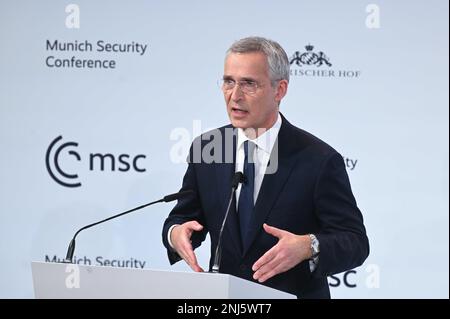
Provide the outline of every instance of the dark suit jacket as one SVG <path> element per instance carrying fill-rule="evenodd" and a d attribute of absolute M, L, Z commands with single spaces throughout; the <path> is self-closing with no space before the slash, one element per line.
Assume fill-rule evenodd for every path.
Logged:
<path fill-rule="evenodd" d="M 262 228 L 263 223 L 297 234 L 315 234 L 320 242 L 320 255 L 317 269 L 311 274 L 308 261 L 304 261 L 295 267 L 268 280 L 262 284 L 296 295 L 300 298 L 330 298 L 330 293 L 326 277 L 361 265 L 369 254 L 369 247 L 362 216 L 353 196 L 342 156 L 327 144 L 310 134 L 292 125 L 282 116 L 282 125 L 270 161 L 277 160 L 274 156 L 278 150 L 278 168 L 276 173 L 265 176 L 256 202 L 250 228 L 250 244 L 242 248 L 239 229 L 239 221 L 234 202 L 222 238 L 223 251 L 221 260 L 220 271 L 253 281 L 251 267 L 262 255 L 276 244 L 278 239 L 266 233 Z M 204 134 L 193 142 L 188 162 L 188 168 L 183 179 L 182 190 L 193 189 L 195 194 L 179 201 L 165 222 L 162 235 L 164 244 L 168 250 L 169 261 L 172 264 L 181 259 L 170 247 L 167 240 L 168 229 L 174 224 L 181 224 L 187 221 L 196 220 L 205 227 L 201 232 L 194 232 L 192 239 L 194 248 L 199 246 L 209 231 L 211 239 L 211 258 L 209 267 L 211 268 L 221 226 L 231 192 L 231 180 L 235 170 L 236 136 L 226 148 L 225 131 L 232 130 L 231 126 L 226 126 Z M 207 163 L 194 154 L 195 150 L 214 155 L 218 162 Z"/>

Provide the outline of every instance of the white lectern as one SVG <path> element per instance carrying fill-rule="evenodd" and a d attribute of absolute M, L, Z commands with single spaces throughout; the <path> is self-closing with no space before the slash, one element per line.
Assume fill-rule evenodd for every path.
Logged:
<path fill-rule="evenodd" d="M 166 299 L 287 299 L 297 298 L 296 296 L 226 274 L 219 274 L 154 270 L 79 265 L 58 263 L 32 262 L 32 273 L 35 298 L 115 298 L 143 298 Z"/>

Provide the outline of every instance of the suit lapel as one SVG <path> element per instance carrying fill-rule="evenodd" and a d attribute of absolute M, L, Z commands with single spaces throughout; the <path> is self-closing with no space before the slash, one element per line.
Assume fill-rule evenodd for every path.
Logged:
<path fill-rule="evenodd" d="M 283 121 L 279 132 L 278 137 L 271 154 L 269 167 L 277 161 L 278 164 L 275 173 L 265 175 L 258 195 L 250 225 L 247 244 L 244 248 L 243 255 L 245 255 L 251 246 L 258 233 L 264 230 L 262 226 L 275 203 L 289 176 L 290 175 L 295 163 L 295 156 L 290 156 L 291 152 L 291 148 L 289 136 L 290 125 L 283 116 Z"/>
<path fill-rule="evenodd" d="M 223 164 L 216 165 L 216 177 L 218 188 L 218 194 L 220 202 L 220 212 L 217 213 L 224 218 L 230 197 L 231 193 L 231 182 L 235 171 L 236 143 L 237 143 L 235 133 L 231 136 L 226 134 L 230 132 L 220 132 L 223 134 L 222 145 L 222 156 Z M 236 211 L 236 202 L 234 197 L 231 205 L 229 214 L 226 222 L 225 229 L 228 231 L 237 251 L 242 252 L 239 228 L 239 224 Z M 225 140 L 228 138 L 233 138 L 232 143 L 228 144 Z M 232 157 L 226 152 L 232 151 Z M 232 150 L 228 149 L 232 144 Z M 229 128 L 226 126 L 225 131 Z"/>

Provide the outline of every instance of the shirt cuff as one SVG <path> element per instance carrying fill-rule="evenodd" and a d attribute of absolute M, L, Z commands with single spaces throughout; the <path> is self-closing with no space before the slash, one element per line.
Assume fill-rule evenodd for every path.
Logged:
<path fill-rule="evenodd" d="M 167 239 L 169 244 L 172 249 L 174 249 L 174 247 L 171 240 L 171 233 L 174 227 L 179 225 L 180 224 L 175 224 L 171 226 L 168 231 Z"/>
<path fill-rule="evenodd" d="M 311 273 L 315 271 L 318 265 L 318 263 L 319 257 L 315 257 L 314 259 L 309 260 L 309 264 L 310 270 Z"/>

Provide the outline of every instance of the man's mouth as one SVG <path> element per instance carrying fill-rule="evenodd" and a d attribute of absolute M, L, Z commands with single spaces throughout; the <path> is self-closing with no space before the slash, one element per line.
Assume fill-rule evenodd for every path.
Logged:
<path fill-rule="evenodd" d="M 237 107 L 233 107 L 231 108 L 233 113 L 241 114 L 245 114 L 249 112 L 248 111 Z"/>

